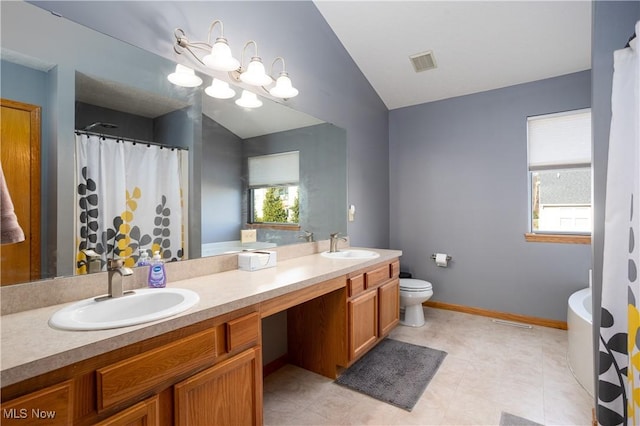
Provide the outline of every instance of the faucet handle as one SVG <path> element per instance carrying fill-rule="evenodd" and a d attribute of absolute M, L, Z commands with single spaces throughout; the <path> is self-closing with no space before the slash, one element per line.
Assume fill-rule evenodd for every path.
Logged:
<path fill-rule="evenodd" d="M 112 258 L 107 260 L 107 270 L 116 270 L 122 268 L 124 265 L 124 260 L 120 258 L 116 259 Z"/>
<path fill-rule="evenodd" d="M 340 232 L 336 232 L 334 233 L 330 233 L 330 238 L 335 239 L 333 238 L 338 238 L 340 234 Z"/>

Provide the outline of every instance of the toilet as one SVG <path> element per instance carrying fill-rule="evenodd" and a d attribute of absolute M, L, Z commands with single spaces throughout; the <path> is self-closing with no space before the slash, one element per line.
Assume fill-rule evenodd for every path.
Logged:
<path fill-rule="evenodd" d="M 432 286 L 430 282 L 418 279 L 404 278 L 400 278 L 400 298 L 401 324 L 406 326 L 419 327 L 423 326 L 425 322 L 422 303 L 428 300 L 433 294 Z"/>

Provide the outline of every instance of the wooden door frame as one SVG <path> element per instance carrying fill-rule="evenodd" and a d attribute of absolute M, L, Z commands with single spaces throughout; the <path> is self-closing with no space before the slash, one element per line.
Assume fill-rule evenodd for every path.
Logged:
<path fill-rule="evenodd" d="M 29 112 L 30 120 L 30 174 L 33 185 L 30 192 L 31 220 L 29 224 L 31 237 L 30 245 L 30 262 L 31 266 L 30 275 L 30 280 L 36 280 L 41 279 L 41 207 L 41 107 L 36 105 L 0 98 L 0 107 L 5 107 Z M 32 237 L 37 235 L 37 239 Z"/>

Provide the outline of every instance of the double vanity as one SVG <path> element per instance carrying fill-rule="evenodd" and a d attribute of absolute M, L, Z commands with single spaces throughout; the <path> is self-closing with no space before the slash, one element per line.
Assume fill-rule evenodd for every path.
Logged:
<path fill-rule="evenodd" d="M 282 253 L 276 267 L 251 272 L 232 269 L 234 255 L 226 259 L 228 270 L 169 282 L 168 287 L 194 291 L 199 297 L 199 302 L 188 310 L 164 319 L 126 327 L 91 331 L 68 331 L 49 327 L 51 315 L 72 304 L 48 306 L 2 316 L 2 424 L 150 424 L 198 425 L 203 424 L 262 424 L 262 319 L 286 311 L 288 337 L 285 361 L 334 379 L 390 332 L 399 320 L 399 250 L 345 250 L 342 255 L 327 256 L 317 249 L 315 253 L 298 256 Z"/>

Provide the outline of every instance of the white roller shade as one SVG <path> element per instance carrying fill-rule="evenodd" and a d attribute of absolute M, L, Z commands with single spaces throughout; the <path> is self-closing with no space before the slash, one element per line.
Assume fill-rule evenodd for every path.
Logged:
<path fill-rule="evenodd" d="M 288 184 L 295 184 L 299 182 L 299 151 L 292 151 L 283 153 L 252 157 L 248 157 L 249 186 L 253 187 L 266 186 L 272 186 Z"/>
<path fill-rule="evenodd" d="M 568 166 L 572 167 L 589 165 L 591 161 L 591 113 L 590 109 L 528 118 L 529 166 L 530 170 Z"/>

